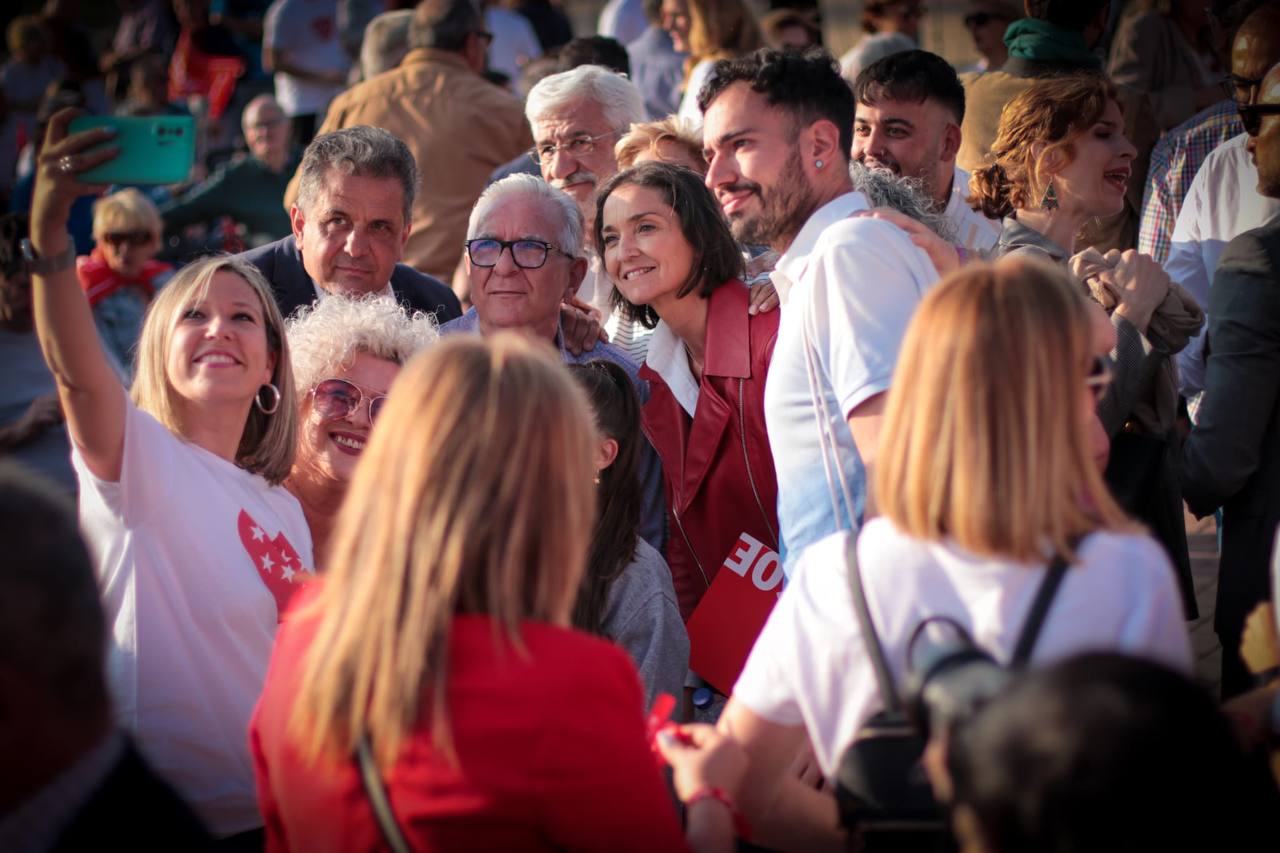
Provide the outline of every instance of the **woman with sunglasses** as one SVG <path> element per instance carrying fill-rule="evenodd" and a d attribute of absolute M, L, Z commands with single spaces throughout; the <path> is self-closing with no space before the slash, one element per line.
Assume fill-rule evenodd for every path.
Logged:
<path fill-rule="evenodd" d="M 1077 236 L 1088 221 L 1121 211 L 1136 150 L 1123 134 L 1123 119 L 1114 86 L 1096 75 L 1071 75 L 1038 82 L 1004 107 L 989 166 L 972 172 L 970 203 L 990 218 L 1004 219 L 996 255 L 1031 255 L 1067 266 L 1111 319 L 1116 335 L 1113 382 L 1098 406 L 1098 416 L 1114 444 L 1106 478 L 1123 507 L 1149 525 L 1166 548 L 1177 570 L 1189 618 L 1196 614 L 1177 469 L 1179 454 L 1175 426 L 1178 402 L 1174 354 L 1186 347 L 1205 321 L 1201 307 L 1148 256 L 1131 251 L 1102 254 L 1077 243 Z"/>
<path fill-rule="evenodd" d="M 312 572 L 311 538 L 299 502 L 281 485 L 292 467 L 296 438 L 297 408 L 284 324 L 269 285 L 254 266 L 233 257 L 209 257 L 186 266 L 154 297 L 143 322 L 134 381 L 126 394 L 99 341 L 88 300 L 75 278 L 73 245 L 65 227 L 75 198 L 101 188 L 81 182 L 79 174 L 116 156 L 105 128 L 67 135 L 74 112 L 66 109 L 52 117 L 38 163 L 27 255 L 37 336 L 54 378 L 73 447 L 72 460 L 80 485 L 80 518 L 95 564 L 112 633 L 107 668 L 116 716 L 149 762 L 190 803 L 227 850 L 261 845 L 261 827 L 245 731 L 264 678 L 284 604 Z"/>
<path fill-rule="evenodd" d="M 298 442 L 294 465 L 284 486 L 299 500 L 310 528 L 317 568 L 325 567 L 330 533 L 373 424 L 387 399 L 388 390 L 400 369 L 414 354 L 437 340 L 435 320 L 423 313 L 408 314 L 392 297 L 371 296 L 360 299 L 327 298 L 304 310 L 286 324 L 299 403 Z"/>
<path fill-rule="evenodd" d="M 720 728 L 746 748 L 749 768 L 741 796 L 745 814 L 758 816 L 752 841 L 767 847 L 783 842 L 788 850 L 817 848 L 840 842 L 835 798 L 802 785 L 787 768 L 807 737 L 825 777 L 832 780 L 842 754 L 864 723 L 884 705 L 850 590 L 849 547 L 855 548 L 865 597 L 896 688 L 903 693 L 908 641 L 923 620 L 948 616 L 1000 662 L 1009 660 L 1049 563 L 1058 555 L 1069 564 L 1030 653 L 1032 667 L 1084 651 L 1110 649 L 1145 657 L 1190 673 L 1191 650 L 1170 565 L 1161 548 L 1117 507 L 1092 460 L 1096 395 L 1107 379 L 1099 364 L 1108 347 L 1076 282 L 1044 260 L 1013 258 L 963 268 L 935 285 L 916 311 L 903 342 L 891 390 L 873 484 L 879 516 L 865 524 L 855 543 L 839 532 L 804 551 L 755 646 L 720 721 Z"/>

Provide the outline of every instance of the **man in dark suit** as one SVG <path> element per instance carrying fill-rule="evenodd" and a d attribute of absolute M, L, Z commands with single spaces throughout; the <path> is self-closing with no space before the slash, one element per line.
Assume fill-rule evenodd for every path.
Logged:
<path fill-rule="evenodd" d="M 355 126 L 319 136 L 306 148 L 301 165 L 297 203 L 290 210 L 293 235 L 242 254 L 270 280 L 280 309 L 286 316 L 328 294 L 359 296 L 380 292 L 392 295 L 408 309 L 433 313 L 441 324 L 462 315 L 460 304 L 450 287 L 400 262 L 410 232 L 418 172 L 412 153 L 401 140 L 381 128 Z"/>
<path fill-rule="evenodd" d="M 1223 253 L 1210 290 L 1206 391 L 1198 423 L 1183 449 L 1183 498 L 1198 516 L 1224 508 L 1215 628 L 1223 647 L 1223 698 L 1248 690 L 1253 682 L 1238 653 L 1245 617 L 1258 602 L 1270 599 L 1268 575 L 1270 551 L 1280 517 L 1280 220 L 1236 236 Z M 1250 136 L 1248 146 L 1258 170 L 1258 191 L 1267 197 L 1280 198 L 1280 64 L 1266 74 L 1256 104 L 1239 108 Z"/>
<path fill-rule="evenodd" d="M 114 727 L 104 675 L 105 620 L 87 550 L 79 534 L 73 506 L 47 483 L 13 465 L 0 465 L 0 540 L 5 543 L 5 556 L 0 562 L 0 751 L 5 772 L 0 773 L 0 851 L 74 851 L 116 848 L 134 850 L 208 850 L 211 842 L 202 824 L 171 788 L 153 773 L 125 735 Z"/>

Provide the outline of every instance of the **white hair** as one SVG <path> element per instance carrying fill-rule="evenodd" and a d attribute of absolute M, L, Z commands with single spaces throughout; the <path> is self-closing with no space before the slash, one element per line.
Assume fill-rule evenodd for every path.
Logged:
<path fill-rule="evenodd" d="M 576 202 L 567 194 L 534 175 L 518 173 L 499 180 L 486 188 L 473 208 L 468 223 L 467 236 L 468 240 L 481 236 L 482 227 L 495 208 L 516 196 L 529 197 L 539 202 L 548 213 L 556 231 L 555 235 L 534 235 L 530 233 L 521 236 L 542 236 L 555 243 L 561 251 L 572 257 L 580 256 L 584 226 L 583 216 Z"/>
<path fill-rule="evenodd" d="M 375 294 L 356 298 L 333 295 L 327 296 L 311 307 L 301 309 L 286 325 L 295 383 L 300 399 L 321 381 L 352 362 L 361 353 L 403 365 L 416 353 L 436 341 L 439 337 L 434 315 L 418 312 L 408 313 L 393 297 Z"/>
<path fill-rule="evenodd" d="M 538 82 L 529 93 L 525 107 L 526 118 L 532 128 L 542 117 L 583 99 L 592 100 L 600 106 L 610 127 L 619 132 L 625 132 L 631 124 L 645 122 L 648 117 L 640 91 L 626 76 L 598 65 L 583 65 L 571 70 L 549 75 Z"/>
<path fill-rule="evenodd" d="M 944 211 L 938 210 L 932 198 L 918 178 L 896 175 L 889 170 L 868 168 L 856 161 L 851 161 L 849 171 L 854 190 L 863 193 L 871 207 L 890 207 L 923 224 L 936 234 L 949 242 L 956 242 L 956 228 L 946 216 Z"/>

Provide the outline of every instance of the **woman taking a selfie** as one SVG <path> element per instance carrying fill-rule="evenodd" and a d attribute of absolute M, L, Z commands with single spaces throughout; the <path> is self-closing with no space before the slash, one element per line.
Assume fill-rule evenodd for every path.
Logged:
<path fill-rule="evenodd" d="M 140 338 L 135 381 L 128 395 L 103 354 L 88 301 L 76 278 L 67 218 L 76 197 L 95 188 L 78 181 L 77 174 L 112 158 L 116 150 L 87 150 L 110 137 L 99 129 L 67 136 L 71 110 L 54 115 L 40 156 L 32 211 L 29 266 L 35 279 L 32 298 L 39 341 L 54 377 L 73 446 L 73 463 L 80 482 L 80 521 L 93 552 L 113 639 L 108 667 L 116 713 L 152 765 L 193 805 L 215 835 L 232 844 L 261 835 L 245 729 L 264 678 L 283 598 L 307 577 L 312 565 L 310 536 L 299 503 L 281 486 L 293 460 L 297 410 L 283 324 L 269 287 L 254 267 L 229 257 L 211 258 L 188 265 L 157 295 L 146 317 Z"/>
<path fill-rule="evenodd" d="M 1093 463 L 1089 438 L 1098 393 L 1108 382 L 1103 356 L 1109 343 L 1093 333 L 1086 300 L 1065 273 L 1040 261 L 1011 258 L 993 265 L 973 264 L 943 280 L 926 296 L 908 328 L 889 395 L 880 459 L 873 476 L 878 517 L 865 524 L 856 543 L 857 563 L 873 623 L 899 693 L 903 688 L 908 639 L 924 619 L 945 615 L 962 625 L 980 647 L 1007 663 L 1050 562 L 1059 555 L 1068 566 L 1030 654 L 1031 666 L 1090 649 L 1114 649 L 1191 671 L 1191 652 L 1172 573 L 1162 549 L 1121 513 Z M 786 849 L 833 840 L 837 832 L 835 799 L 797 784 L 786 769 L 807 736 L 828 780 L 861 725 L 884 706 L 850 591 L 849 535 L 840 532 L 805 550 L 748 661 L 719 725 L 749 753 L 749 768 L 742 798 L 750 814 L 768 815 L 759 832 L 760 844 L 783 843 Z"/>
<path fill-rule="evenodd" d="M 326 574 L 304 593 L 283 626 L 250 734 L 269 851 L 331 849 L 339 837 L 345 849 L 382 849 L 383 839 L 399 834 L 413 850 L 510 849 L 681 849 L 680 826 L 645 738 L 640 683 L 623 649 L 569 628 L 583 572 L 594 512 L 595 431 L 585 397 L 548 348 L 506 332 L 486 339 L 456 338 L 438 344 L 404 368 L 357 470 L 339 517 Z M 729 816 L 722 802 L 700 800 L 690 809 L 691 827 Z M 369 797 L 386 791 L 390 817 L 377 818 Z M 733 778 L 705 783 L 732 787 Z"/>

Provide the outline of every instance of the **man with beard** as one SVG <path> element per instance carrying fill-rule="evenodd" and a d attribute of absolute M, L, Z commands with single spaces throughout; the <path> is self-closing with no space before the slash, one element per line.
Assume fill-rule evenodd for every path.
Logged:
<path fill-rule="evenodd" d="M 535 142 L 532 153 L 546 182 L 568 194 L 577 204 L 585 222 L 584 235 L 593 233 L 596 186 L 618 171 L 614 145 L 632 124 L 645 121 L 646 115 L 642 97 L 635 85 L 623 75 L 597 65 L 584 65 L 543 78 L 530 92 L 524 108 Z M 609 299 L 612 288 L 598 263 L 592 262 L 578 294 L 579 298 L 599 311 L 612 338 L 618 338 L 618 331 L 627 332 L 609 323 L 612 307 Z M 643 352 L 631 352 L 624 342 L 624 347 L 635 361 L 643 361 Z M 582 246 L 589 260 L 594 255 L 589 246 Z"/>
<path fill-rule="evenodd" d="M 966 201 L 969 194 L 969 174 L 954 162 L 961 143 L 961 128 L 965 107 L 965 92 L 952 66 L 935 54 L 920 49 L 898 53 L 875 62 L 860 73 L 853 87 L 856 103 L 852 157 L 869 168 L 880 169 L 918 180 L 932 201 L 935 209 L 948 219 L 959 244 L 969 251 L 985 251 L 996 245 L 1002 224 L 973 210 Z"/>
<path fill-rule="evenodd" d="M 858 528 L 867 502 L 866 469 L 874 464 L 887 391 L 901 341 L 914 308 L 938 276 L 928 256 L 895 224 L 864 214 L 871 208 L 864 194 L 856 191 L 849 170 L 854 118 L 854 95 L 828 54 L 815 50 L 802 54 L 763 50 L 742 58 L 717 62 L 710 83 L 700 92 L 705 152 L 709 167 L 706 182 L 719 200 L 738 240 L 750 244 L 767 244 L 782 255 L 772 276 L 784 307 L 765 397 L 766 419 L 779 482 L 779 519 L 785 566 L 806 546 L 838 530 Z"/>

